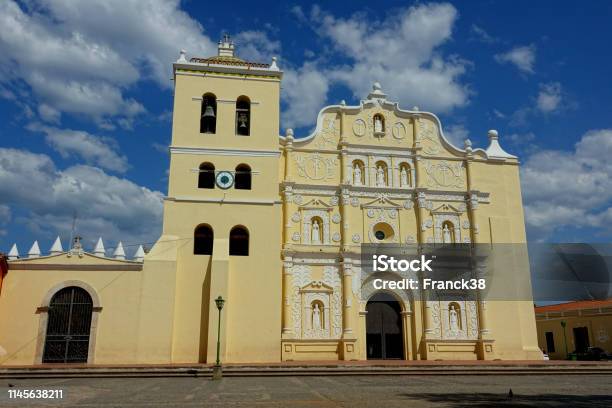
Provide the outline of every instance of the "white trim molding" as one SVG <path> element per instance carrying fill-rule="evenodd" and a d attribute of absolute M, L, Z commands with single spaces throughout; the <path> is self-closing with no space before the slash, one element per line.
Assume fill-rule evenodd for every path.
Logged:
<path fill-rule="evenodd" d="M 171 154 L 183 154 L 206 155 L 234 156 L 251 157 L 280 157 L 281 152 L 274 150 L 255 150 L 233 149 L 214 148 L 192 147 L 179 147 L 171 146 L 169 148 Z"/>

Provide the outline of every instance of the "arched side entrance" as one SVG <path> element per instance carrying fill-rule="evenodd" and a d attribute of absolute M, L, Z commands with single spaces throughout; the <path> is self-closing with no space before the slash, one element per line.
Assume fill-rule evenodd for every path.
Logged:
<path fill-rule="evenodd" d="M 94 303 L 91 296 L 85 289 L 75 286 L 70 286 L 57 291 L 50 300 L 47 313 L 47 322 L 42 359 L 42 363 L 87 363 L 89 358 L 90 340 Z"/>
<path fill-rule="evenodd" d="M 404 359 L 403 326 L 401 312 L 401 306 L 398 301 L 390 295 L 385 293 L 378 293 L 371 298 L 366 305 L 366 351 L 367 359 Z"/>

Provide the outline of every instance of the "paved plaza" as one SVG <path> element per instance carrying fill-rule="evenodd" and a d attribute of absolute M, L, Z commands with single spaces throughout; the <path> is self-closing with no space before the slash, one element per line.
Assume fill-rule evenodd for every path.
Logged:
<path fill-rule="evenodd" d="M 315 407 L 319 408 L 336 407 L 468 407 L 472 408 L 497 406 L 508 407 L 612 407 L 612 377 L 603 375 L 531 375 L 527 376 L 483 375 L 459 376 L 451 375 L 403 376 L 371 376 L 237 377 L 213 381 L 208 378 L 183 377 L 179 378 L 97 378 L 0 380 L 0 407 L 146 407 L 150 408 L 163 407 Z M 9 389 L 63 389 L 63 400 L 8 400 Z M 507 397 L 510 387 L 514 397 Z"/>

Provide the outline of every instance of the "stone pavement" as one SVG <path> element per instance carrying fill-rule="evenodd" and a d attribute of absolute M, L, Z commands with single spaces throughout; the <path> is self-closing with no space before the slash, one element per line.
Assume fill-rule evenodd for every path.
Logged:
<path fill-rule="evenodd" d="M 447 407 L 451 408 L 512 407 L 612 407 L 612 384 L 610 376 L 587 375 L 471 376 L 402 376 L 379 375 L 375 376 L 246 377 L 230 378 L 214 381 L 207 378 L 182 377 L 178 378 L 97 378 L 0 380 L 0 407 L 137 407 L 158 408 L 181 407 L 289 407 L 293 408 L 364 407 Z M 8 389 L 62 389 L 64 398 L 60 400 L 8 400 Z M 507 397 L 510 387 L 514 397 Z"/>

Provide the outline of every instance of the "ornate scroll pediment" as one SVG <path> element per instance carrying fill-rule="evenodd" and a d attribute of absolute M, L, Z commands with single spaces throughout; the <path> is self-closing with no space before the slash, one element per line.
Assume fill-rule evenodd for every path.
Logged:
<path fill-rule="evenodd" d="M 321 281 L 313 281 L 308 284 L 300 289 L 300 293 L 316 292 L 319 293 L 333 293 L 333 287 L 330 286 Z"/>

